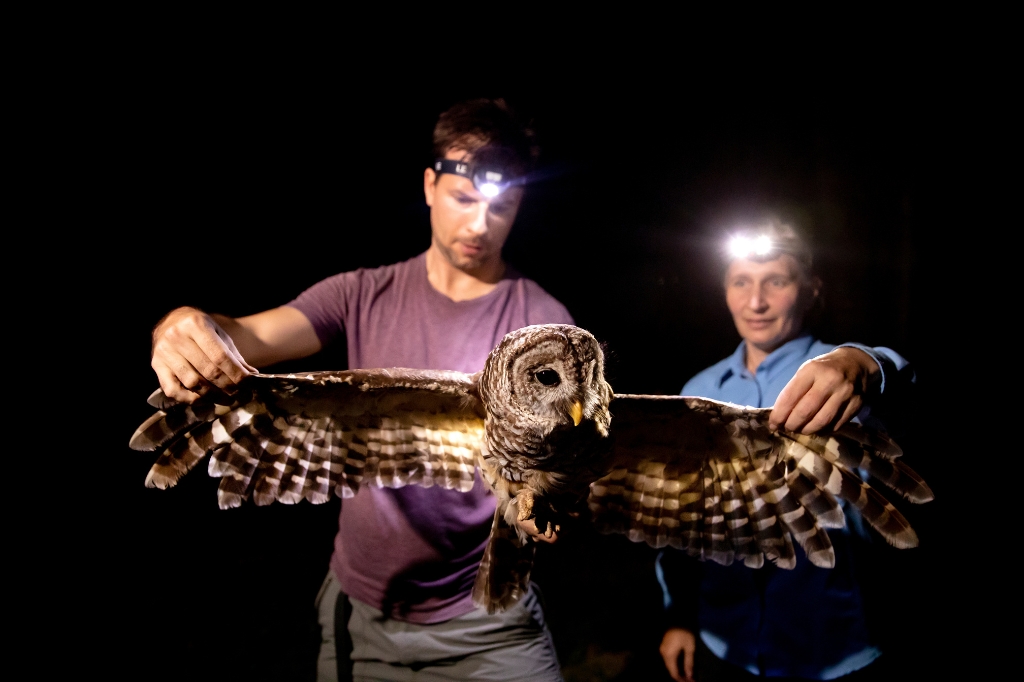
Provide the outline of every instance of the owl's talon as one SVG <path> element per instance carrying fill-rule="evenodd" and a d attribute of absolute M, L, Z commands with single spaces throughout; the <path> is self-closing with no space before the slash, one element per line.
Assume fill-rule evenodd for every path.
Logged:
<path fill-rule="evenodd" d="M 533 516 L 533 509 L 534 497 L 532 492 L 528 489 L 523 489 L 515 496 L 518 503 L 518 513 L 517 520 L 520 522 L 526 521 Z"/>

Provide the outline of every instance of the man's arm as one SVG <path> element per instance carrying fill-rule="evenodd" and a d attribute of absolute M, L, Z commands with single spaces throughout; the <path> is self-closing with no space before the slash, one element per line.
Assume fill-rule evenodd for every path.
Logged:
<path fill-rule="evenodd" d="M 184 307 L 173 310 L 156 325 L 153 334 L 152 367 L 166 396 L 189 404 L 215 386 L 228 391 L 243 378 L 258 371 L 256 367 L 308 356 L 320 350 L 321 344 L 311 323 L 299 310 L 285 306 L 239 318 L 208 314 L 196 308 Z"/>
<path fill-rule="evenodd" d="M 912 383 L 914 379 L 906 360 L 888 348 L 870 348 L 856 344 L 845 344 L 832 351 L 806 361 L 778 396 L 768 424 L 774 429 L 783 426 L 788 430 L 811 434 L 826 427 L 837 428 L 858 414 L 865 404 L 885 391 L 894 389 L 891 385 L 899 374 Z"/>

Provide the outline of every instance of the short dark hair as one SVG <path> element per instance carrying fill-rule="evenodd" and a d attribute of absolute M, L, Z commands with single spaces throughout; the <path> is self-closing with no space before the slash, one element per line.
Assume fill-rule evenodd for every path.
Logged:
<path fill-rule="evenodd" d="M 461 101 L 441 114 L 433 131 L 433 146 L 434 158 L 442 158 L 453 148 L 473 154 L 485 147 L 501 151 L 500 157 L 508 159 L 508 170 L 515 175 L 525 174 L 532 166 L 538 152 L 533 140 L 533 131 L 519 120 L 516 114 L 503 99 L 480 99 Z"/>

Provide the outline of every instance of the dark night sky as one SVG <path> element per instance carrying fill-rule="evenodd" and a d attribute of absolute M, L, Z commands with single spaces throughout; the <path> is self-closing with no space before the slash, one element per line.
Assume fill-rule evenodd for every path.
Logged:
<path fill-rule="evenodd" d="M 608 345 L 610 382 L 620 392 L 675 393 L 693 373 L 731 353 L 737 342 L 717 281 L 715 258 L 724 229 L 768 209 L 795 220 L 816 242 L 828 308 L 818 327 L 822 339 L 893 346 L 917 366 L 920 392 L 907 414 L 906 459 L 933 484 L 939 501 L 906 512 L 922 537 L 922 548 L 892 556 L 892 571 L 908 606 L 893 626 L 904 634 L 897 655 L 933 672 L 960 661 L 931 648 L 953 609 L 966 603 L 965 579 L 940 587 L 948 576 L 969 576 L 962 559 L 942 550 L 953 514 L 953 452 L 923 416 L 943 410 L 950 336 L 935 289 L 943 279 L 936 233 L 959 220 L 950 190 L 963 175 L 959 161 L 970 145 L 945 102 L 949 86 L 933 75 L 847 71 L 830 80 L 750 75 L 742 81 L 704 79 L 672 90 L 674 81 L 588 84 L 554 77 L 467 85 L 467 79 L 374 82 L 318 68 L 248 67 L 224 58 L 208 68 L 161 65 L 143 79 L 130 67 L 108 76 L 111 91 L 89 102 L 102 135 L 89 136 L 80 169 L 92 188 L 88 205 L 110 246 L 82 282 L 110 304 L 99 314 L 114 332 L 104 344 L 115 371 L 114 419 L 102 426 L 97 466 L 85 479 L 102 490 L 79 518 L 86 613 L 104 613 L 107 625 L 84 619 L 88 656 L 116 676 L 146 665 L 155 677 L 218 672 L 225 678 L 278 679 L 298 674 L 310 649 L 312 603 L 331 550 L 337 505 L 218 511 L 214 483 L 198 472 L 169 492 L 142 488 L 152 457 L 127 450 L 129 434 L 150 412 L 144 399 L 157 384 L 148 366 L 150 328 L 169 308 L 186 303 L 237 316 L 280 305 L 326 275 L 411 258 L 429 245 L 429 224 L 420 184 L 437 113 L 464 96 L 502 96 L 535 122 L 545 165 L 561 173 L 531 189 L 506 249 L 507 259 L 565 303 L 578 322 Z M 585 531 L 540 556 L 536 577 L 547 590 L 551 623 L 565 663 L 628 652 L 633 680 L 655 671 L 657 595 L 649 567 L 654 553 L 619 538 L 597 538 Z M 297 369 L 342 369 L 345 354 L 325 352 Z M 611 592 L 614 605 L 598 611 L 582 599 L 589 589 Z"/>

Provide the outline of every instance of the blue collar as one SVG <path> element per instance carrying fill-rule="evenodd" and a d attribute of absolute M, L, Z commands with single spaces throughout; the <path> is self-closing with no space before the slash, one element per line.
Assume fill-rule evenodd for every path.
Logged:
<path fill-rule="evenodd" d="M 757 374 L 767 381 L 771 380 L 774 373 L 781 368 L 788 368 L 790 360 L 795 357 L 804 358 L 815 341 L 814 337 L 809 334 L 803 334 L 781 346 L 767 356 L 757 369 Z M 746 342 L 744 339 L 730 357 L 719 381 L 720 386 L 732 375 L 753 379 L 753 376 L 746 367 L 745 360 L 745 352 Z"/>

